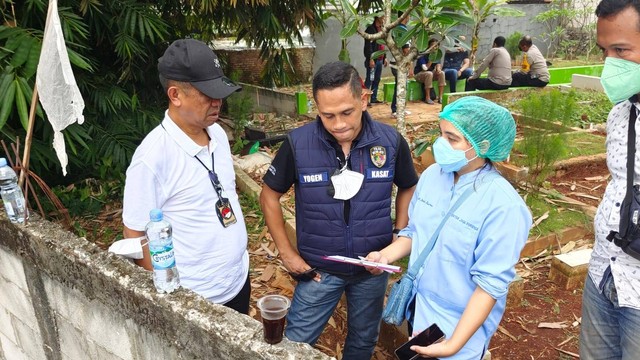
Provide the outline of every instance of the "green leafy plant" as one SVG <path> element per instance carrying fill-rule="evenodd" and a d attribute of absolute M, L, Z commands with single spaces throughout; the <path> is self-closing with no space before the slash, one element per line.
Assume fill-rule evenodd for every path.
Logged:
<path fill-rule="evenodd" d="M 523 34 L 517 31 L 507 37 L 505 45 L 506 50 L 508 51 L 512 60 L 517 58 L 516 57 L 520 52 L 519 46 L 519 42 L 523 36 Z"/>
<path fill-rule="evenodd" d="M 473 20 L 472 29 L 472 39 L 470 57 L 471 64 L 474 64 L 480 38 L 479 40 L 480 27 L 485 20 L 491 16 L 502 17 L 520 17 L 525 16 L 525 13 L 519 10 L 504 6 L 509 1 L 505 0 L 475 0 L 464 2 L 463 11 Z"/>
<path fill-rule="evenodd" d="M 535 16 L 533 20 L 544 25 L 546 31 L 540 34 L 541 38 L 547 45 L 546 57 L 553 56 L 558 49 L 563 39 L 566 38 L 567 31 L 571 24 L 572 20 L 576 18 L 578 11 L 574 5 L 572 0 L 561 0 L 552 2 L 550 9 L 542 12 Z"/>
<path fill-rule="evenodd" d="M 84 124 L 71 126 L 64 131 L 69 161 L 69 176 L 63 177 L 52 147 L 53 132 L 42 109 L 37 104 L 30 168 L 51 185 L 75 183 L 83 178 L 109 176 L 125 171 L 136 147 L 144 136 L 159 123 L 166 105 L 166 98 L 157 80 L 157 60 L 171 40 L 186 37 L 195 37 L 207 42 L 217 36 L 229 36 L 260 48 L 260 54 L 267 64 L 262 75 L 271 80 L 265 82 L 271 85 L 287 83 L 292 69 L 289 49 L 302 41 L 302 28 L 317 32 L 323 28 L 322 1 L 286 2 L 239 2 L 161 0 L 153 3 L 128 0 L 98 1 L 68 0 L 58 7 L 61 24 L 77 84 L 85 101 Z M 28 110 L 33 92 L 48 4 L 46 0 L 0 1 L 0 138 L 15 144 L 18 138 L 24 141 L 28 119 Z"/>
<path fill-rule="evenodd" d="M 552 173 L 554 162 L 565 155 L 567 151 L 566 137 L 564 133 L 555 133 L 535 125 L 541 120 L 557 122 L 567 126 L 572 121 L 571 117 L 576 107 L 576 97 L 575 92 L 562 93 L 560 90 L 555 89 L 548 91 L 532 92 L 519 103 L 522 110 L 522 115 L 519 119 L 519 125 L 522 130 L 522 137 L 520 149 L 524 155 L 523 164 L 529 168 L 529 174 L 528 183 L 535 188 L 540 188 L 548 176 Z"/>
<path fill-rule="evenodd" d="M 227 111 L 229 117 L 233 120 L 234 126 L 233 132 L 235 140 L 232 149 L 232 153 L 239 153 L 249 141 L 243 140 L 245 126 L 249 125 L 254 108 L 254 104 L 250 96 L 245 92 L 233 93 L 229 98 L 226 99 Z M 240 77 L 240 72 L 235 71 L 230 74 L 230 78 L 235 81 Z"/>
<path fill-rule="evenodd" d="M 415 157 L 420 157 L 435 141 L 440 135 L 440 128 L 433 128 L 426 132 L 424 137 L 416 140 L 414 150 L 413 150 Z"/>

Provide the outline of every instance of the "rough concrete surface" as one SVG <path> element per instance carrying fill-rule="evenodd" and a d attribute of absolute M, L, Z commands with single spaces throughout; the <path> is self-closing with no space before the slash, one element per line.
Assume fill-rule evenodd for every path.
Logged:
<path fill-rule="evenodd" d="M 93 358 L 110 359 L 255 359 L 330 359 L 326 355 L 305 344 L 294 343 L 286 340 L 275 346 L 267 344 L 262 340 L 262 326 L 258 321 L 220 305 L 212 304 L 189 290 L 181 289 L 170 295 L 156 294 L 150 273 L 115 255 L 106 252 L 89 242 L 61 229 L 58 225 L 40 219 L 33 214 L 27 226 L 12 225 L 2 213 L 0 219 L 0 263 L 11 262 L 13 270 L 0 266 L 0 323 L 0 359 L 30 358 L 53 359 Z"/>

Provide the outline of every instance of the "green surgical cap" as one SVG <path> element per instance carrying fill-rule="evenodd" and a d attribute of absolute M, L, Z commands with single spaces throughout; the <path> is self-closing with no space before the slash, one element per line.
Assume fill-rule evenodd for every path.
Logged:
<path fill-rule="evenodd" d="M 465 96 L 446 106 L 440 114 L 440 118 L 451 122 L 464 136 L 472 145 L 479 157 L 489 159 L 493 161 L 503 161 L 507 159 L 514 143 L 516 132 L 515 122 L 511 114 L 507 109 L 481 97 L 473 96 Z"/>

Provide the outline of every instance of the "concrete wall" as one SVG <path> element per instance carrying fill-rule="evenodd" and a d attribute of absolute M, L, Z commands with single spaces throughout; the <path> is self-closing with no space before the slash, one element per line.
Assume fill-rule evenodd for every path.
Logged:
<path fill-rule="evenodd" d="M 278 114 L 294 115 L 297 114 L 297 105 L 295 95 L 282 92 L 280 92 L 276 89 L 271 89 L 249 84 L 242 84 L 243 88 L 242 93 L 250 97 L 253 102 L 256 111 L 267 112 L 274 112 Z"/>
<path fill-rule="evenodd" d="M 108 359 L 330 359 L 325 355 L 307 345 L 284 340 L 280 345 L 272 346 L 262 341 L 262 325 L 257 321 L 220 305 L 211 304 L 196 294 L 184 289 L 170 295 L 158 295 L 153 287 L 151 274 L 125 260 L 101 250 L 93 244 L 60 229 L 58 225 L 39 220 L 35 215 L 26 227 L 18 227 L 10 224 L 2 212 L 0 216 L 0 359 Z"/>
<path fill-rule="evenodd" d="M 544 32 L 547 31 L 543 24 L 533 21 L 533 18 L 540 13 L 549 10 L 551 6 L 551 3 L 528 4 L 522 4 L 512 3 L 504 6 L 525 12 L 526 16 L 522 17 L 500 17 L 492 16 L 485 20 L 481 28 L 477 57 L 477 63 L 480 63 L 490 50 L 495 37 L 500 36 L 507 38 L 513 33 L 517 31 L 525 35 L 532 35 L 534 44 L 539 48 L 544 56 L 547 50 L 547 44 L 543 42 L 539 35 Z"/>

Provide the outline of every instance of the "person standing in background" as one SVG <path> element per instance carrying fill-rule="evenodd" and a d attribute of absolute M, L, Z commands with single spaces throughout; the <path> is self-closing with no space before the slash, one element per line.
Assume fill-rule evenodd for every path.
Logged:
<path fill-rule="evenodd" d="M 392 101 L 391 106 L 392 117 L 396 117 L 397 105 L 397 95 L 398 81 L 396 61 L 391 61 L 391 70 L 394 77 L 394 89 Z M 403 21 L 393 30 L 394 32 L 393 36 L 395 40 L 399 39 L 407 30 L 407 24 L 409 20 L 409 15 L 403 19 Z M 411 44 L 407 43 L 402 46 L 401 50 L 404 56 L 408 56 L 410 49 L 410 45 Z M 409 77 L 413 77 L 413 68 L 409 68 Z M 405 110 L 405 115 L 410 115 L 411 111 Z M 397 17 L 401 17 L 403 13 L 399 12 Z"/>
<path fill-rule="evenodd" d="M 372 93 L 369 105 L 381 103 L 381 101 L 377 99 L 379 83 L 380 83 L 383 67 L 388 66 L 388 61 L 385 54 L 383 54 L 374 59 L 372 58 L 372 54 L 378 51 L 382 51 L 386 48 L 383 44 L 379 44 L 374 41 L 369 41 L 365 39 L 364 44 L 365 67 L 366 71 L 365 88 L 370 89 Z M 369 34 L 375 34 L 381 31 L 381 28 L 385 17 L 374 17 L 374 22 L 364 30 Z"/>

